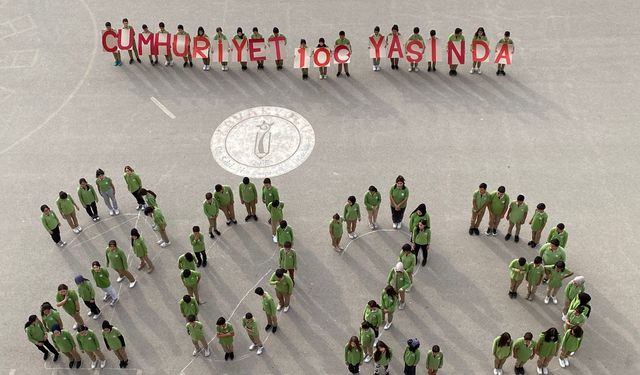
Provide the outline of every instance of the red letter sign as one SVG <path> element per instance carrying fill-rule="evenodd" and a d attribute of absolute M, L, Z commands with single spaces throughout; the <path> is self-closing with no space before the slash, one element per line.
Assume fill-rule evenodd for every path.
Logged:
<path fill-rule="evenodd" d="M 143 33 L 138 33 L 138 42 L 137 44 L 138 54 L 142 56 L 149 55 L 157 55 L 157 49 L 155 43 L 155 35 L 149 32 Z"/>
<path fill-rule="evenodd" d="M 195 36 L 193 39 L 193 47 L 192 56 L 195 58 L 208 58 L 209 56 L 210 42 L 208 38 L 203 36 Z"/>
<path fill-rule="evenodd" d="M 190 37 L 186 34 L 174 34 L 173 39 L 173 54 L 179 57 L 183 57 L 187 56 L 190 48 Z"/>
<path fill-rule="evenodd" d="M 427 44 L 429 51 L 428 50 L 427 54 L 429 57 L 431 62 L 435 62 L 440 61 L 440 44 L 438 39 L 436 38 L 431 38 Z"/>
<path fill-rule="evenodd" d="M 497 46 L 496 50 L 498 50 L 495 57 L 495 63 L 498 64 L 503 64 L 510 65 L 512 62 L 512 53 L 513 51 L 511 45 L 510 45 L 506 43 L 502 43 Z"/>
<path fill-rule="evenodd" d="M 249 61 L 262 61 L 266 60 L 265 49 L 266 49 L 263 37 L 258 39 L 249 39 Z"/>
<path fill-rule="evenodd" d="M 388 49 L 387 56 L 389 58 L 403 58 L 404 56 L 402 46 L 398 35 L 394 35 L 393 34 L 391 43 Z"/>
<path fill-rule="evenodd" d="M 369 37 L 369 50 L 370 58 L 374 58 L 379 59 L 382 55 L 381 51 L 384 38 L 382 35 L 379 35 L 377 39 L 376 39 L 374 35 L 373 35 Z"/>
<path fill-rule="evenodd" d="M 279 37 L 270 37 L 268 40 L 270 47 L 274 52 L 274 60 L 283 60 L 285 55 L 285 49 L 283 48 L 285 40 L 286 39 L 282 36 L 277 36 Z"/>
<path fill-rule="evenodd" d="M 309 68 L 310 62 L 310 61 L 307 50 L 309 49 L 305 48 L 296 48 L 295 51 L 294 64 L 294 68 Z"/>
<path fill-rule="evenodd" d="M 474 40 L 471 47 L 472 53 L 472 62 L 484 62 L 488 60 L 490 52 L 488 43 L 482 40 Z M 484 53 L 481 55 L 479 55 L 479 52 Z M 477 50 L 480 49 L 480 51 Z"/>
<path fill-rule="evenodd" d="M 234 38 L 233 37 L 232 41 L 236 54 L 235 54 L 237 63 L 238 62 L 246 62 L 247 60 L 246 45 L 247 47 L 247 39 L 245 38 L 241 39 L 239 45 L 238 43 L 238 39 Z"/>
<path fill-rule="evenodd" d="M 463 65 L 465 61 L 465 41 L 464 40 L 460 41 L 448 41 L 448 46 L 447 50 L 448 54 L 448 64 L 459 64 Z"/>
<path fill-rule="evenodd" d="M 117 51 L 118 39 L 118 35 L 113 29 L 111 30 L 103 30 L 102 35 L 102 39 L 101 37 L 103 49 L 105 52 L 109 52 L 113 53 Z"/>
<path fill-rule="evenodd" d="M 406 51 L 407 49 L 406 58 L 409 63 L 418 63 L 423 60 L 424 48 L 424 43 L 419 40 L 412 40 L 407 43 Z"/>
<path fill-rule="evenodd" d="M 171 33 L 161 33 L 159 32 L 155 34 L 155 44 L 158 54 L 167 56 L 171 55 Z"/>
<path fill-rule="evenodd" d="M 333 55 L 335 62 L 339 64 L 348 63 L 350 62 L 351 51 L 350 51 L 348 46 L 346 45 L 337 45 L 335 48 Z"/>
<path fill-rule="evenodd" d="M 323 67 L 327 67 L 330 65 L 331 55 L 329 48 L 325 47 L 319 47 L 314 50 L 313 57 L 314 67 L 318 68 Z"/>
<path fill-rule="evenodd" d="M 133 48 L 134 40 L 134 30 L 131 28 L 127 29 L 119 29 L 118 32 L 118 48 L 121 50 L 130 50 Z"/>

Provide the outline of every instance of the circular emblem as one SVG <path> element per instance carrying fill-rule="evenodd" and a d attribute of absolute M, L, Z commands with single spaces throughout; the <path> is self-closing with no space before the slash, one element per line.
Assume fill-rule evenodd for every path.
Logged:
<path fill-rule="evenodd" d="M 236 113 L 224 120 L 215 130 L 211 140 L 211 151 L 216 162 L 226 170 L 239 176 L 256 177 L 270 177 L 284 174 L 300 166 L 312 152 L 315 142 L 315 136 L 312 126 L 306 119 L 296 112 L 280 107 L 254 107 Z"/>

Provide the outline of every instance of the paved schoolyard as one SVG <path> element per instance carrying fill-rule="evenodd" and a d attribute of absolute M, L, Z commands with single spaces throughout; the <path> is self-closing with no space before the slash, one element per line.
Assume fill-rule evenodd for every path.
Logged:
<path fill-rule="evenodd" d="M 639 36 L 634 22 L 638 4 L 610 6 L 592 0 L 579 6 L 548 1 L 524 4 L 494 3 L 406 2 L 212 2 L 156 4 L 74 0 L 49 3 L 0 0 L 0 129 L 1 191 L 2 285 L 0 374 L 65 374 L 66 361 L 43 363 L 21 328 L 43 301 L 53 301 L 58 283 L 72 284 L 76 273 L 88 275 L 91 260 L 103 260 L 107 240 L 115 239 L 126 246 L 129 231 L 135 224 L 147 240 L 158 271 L 151 275 L 135 272 L 140 281 L 132 291 L 124 286 L 118 307 L 105 307 L 104 317 L 122 330 L 127 342 L 131 368 L 102 370 L 99 374 L 259 374 L 346 374 L 341 348 L 356 330 L 366 301 L 378 298 L 406 234 L 392 229 L 386 203 L 380 213 L 381 230 L 369 234 L 364 221 L 358 227 L 359 236 L 340 257 L 331 250 L 326 227 L 332 214 L 341 210 L 349 194 L 361 198 L 371 183 L 385 194 L 398 174 L 405 175 L 410 192 L 409 209 L 425 201 L 432 219 L 433 241 L 429 264 L 417 273 L 406 311 L 397 312 L 394 327 L 382 335 L 394 352 L 393 373 L 402 373 L 401 356 L 407 337 L 419 337 L 423 355 L 437 342 L 445 354 L 444 374 L 492 373 L 491 341 L 504 330 L 516 337 L 560 325 L 560 306 L 508 299 L 508 261 L 535 253 L 525 243 L 504 242 L 504 222 L 497 237 L 467 236 L 470 196 L 480 182 L 488 182 L 491 191 L 503 184 L 512 198 L 524 193 L 531 210 L 539 201 L 548 204 L 549 227 L 563 221 L 569 230 L 568 268 L 586 277 L 594 311 L 585 328 L 584 344 L 569 369 L 560 369 L 556 359 L 550 366 L 552 373 L 591 374 L 633 374 L 639 371 L 637 267 L 637 212 L 638 116 L 632 104 L 638 101 L 637 50 L 619 47 Z M 194 357 L 176 302 L 184 293 L 176 267 L 177 256 L 189 248 L 187 238 L 193 225 L 207 226 L 199 204 L 216 183 L 230 184 L 236 191 L 241 178 L 222 169 L 212 158 L 209 141 L 217 125 L 236 112 L 258 106 L 279 106 L 298 112 L 314 127 L 315 147 L 307 160 L 295 170 L 273 179 L 286 205 L 285 215 L 294 229 L 300 264 L 290 312 L 279 315 L 280 329 L 275 335 L 262 335 L 266 349 L 261 358 L 248 351 L 249 341 L 239 323 L 244 312 L 253 311 L 262 327 L 265 322 L 254 287 L 266 284 L 277 263 L 263 205 L 258 206 L 260 222 L 222 228 L 223 236 L 207 243 L 211 265 L 203 273 L 201 318 L 211 339 L 218 316 L 230 317 L 236 331 L 236 361 L 225 363 L 217 343 L 210 358 Z M 289 59 L 281 73 L 268 61 L 266 71 L 241 71 L 235 63 L 224 75 L 215 64 L 205 73 L 199 60 L 193 68 L 140 65 L 113 68 L 111 55 L 101 52 L 99 30 L 107 19 L 118 27 L 123 16 L 137 29 L 145 22 L 154 30 L 161 19 L 172 33 L 179 22 L 192 34 L 201 23 L 210 35 L 218 24 L 231 36 L 237 26 L 259 26 L 264 35 L 276 24 L 289 39 L 289 54 L 302 36 L 312 45 L 323 35 L 330 44 L 342 28 L 354 44 L 350 79 L 337 79 L 331 66 L 328 81 L 320 81 L 312 68 L 310 81 L 303 82 Z M 458 25 L 469 39 L 477 26 L 484 26 L 492 42 L 507 28 L 516 42 L 515 63 L 504 77 L 496 77 L 492 64 L 483 67 L 484 75 L 470 75 L 466 64 L 453 79 L 441 63 L 437 73 L 394 71 L 385 60 L 382 72 L 371 72 L 365 40 L 376 23 L 386 32 L 396 22 L 405 36 L 417 24 L 425 35 L 433 27 L 443 39 Z M 54 247 L 40 224 L 38 208 L 44 202 L 53 207 L 58 190 L 75 193 L 77 179 L 85 177 L 91 181 L 98 166 L 114 178 L 122 214 L 111 219 L 100 201 L 103 222 L 92 225 L 83 211 L 77 213 L 85 232 L 76 237 L 65 223 L 62 233 L 69 245 L 62 250 Z M 157 193 L 173 244 L 164 250 L 152 244 L 156 234 L 139 214 L 120 174 L 127 163 L 140 173 L 144 185 Z M 152 96 L 176 117 L 171 119 L 151 100 Z M 236 214 L 243 219 L 245 210 L 236 202 Z M 504 373 L 512 373 L 513 362 L 507 362 Z M 117 367 L 111 352 L 108 367 Z M 65 325 L 73 322 L 62 312 Z"/>

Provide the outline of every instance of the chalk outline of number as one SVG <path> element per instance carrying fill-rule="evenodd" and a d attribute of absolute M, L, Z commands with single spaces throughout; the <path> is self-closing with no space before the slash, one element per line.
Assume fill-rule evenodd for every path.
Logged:
<path fill-rule="evenodd" d="M 263 120 L 262 124 L 256 126 L 260 129 L 256 132 L 256 137 L 254 149 L 254 154 L 260 159 L 266 157 L 270 152 L 270 146 L 271 134 L 270 129 L 273 123 L 269 123 Z M 265 152 L 264 148 L 265 142 L 265 138 L 267 147 Z"/>

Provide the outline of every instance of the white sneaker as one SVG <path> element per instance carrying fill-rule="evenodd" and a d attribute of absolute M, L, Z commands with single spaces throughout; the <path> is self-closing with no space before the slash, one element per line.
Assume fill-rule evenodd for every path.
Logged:
<path fill-rule="evenodd" d="M 159 245 L 163 243 L 164 241 L 161 239 L 155 242 Z"/>
<path fill-rule="evenodd" d="M 137 206 L 136 210 L 139 211 L 142 209 L 142 205 L 137 205 Z"/>
<path fill-rule="evenodd" d="M 404 310 L 405 308 L 405 303 L 400 303 L 398 307 L 399 310 Z"/>
<path fill-rule="evenodd" d="M 252 351 L 256 349 L 258 347 L 254 344 L 251 344 L 249 348 L 250 351 Z"/>
<path fill-rule="evenodd" d="M 353 239 L 354 238 L 352 234 L 350 233 L 348 233 L 348 237 L 351 239 Z"/>
<path fill-rule="evenodd" d="M 273 242 L 276 243 L 277 243 L 277 236 L 273 236 L 272 239 Z"/>
<path fill-rule="evenodd" d="M 106 300 L 110 297 L 109 296 L 105 294 L 103 298 L 103 301 L 108 301 Z"/>
<path fill-rule="evenodd" d="M 475 68 L 472 68 L 469 73 L 472 74 L 476 73 L 475 72 Z"/>
<path fill-rule="evenodd" d="M 564 322 L 565 321 L 567 316 L 565 315 L 567 314 L 562 313 L 562 321 Z"/>
<path fill-rule="evenodd" d="M 392 327 L 392 322 L 389 322 L 385 324 L 383 328 L 385 329 L 383 330 L 387 330 L 390 329 L 391 325 Z"/>
<path fill-rule="evenodd" d="M 482 73 L 479 68 L 476 70 L 477 75 L 478 74 L 481 75 Z"/>
<path fill-rule="evenodd" d="M 62 245 L 60 246 L 63 247 L 68 244 L 64 241 L 61 241 Z"/>
<path fill-rule="evenodd" d="M 503 374 L 503 370 L 502 369 L 498 369 L 498 375 L 502 375 Z"/>
<path fill-rule="evenodd" d="M 414 72 L 419 72 L 420 69 L 417 67 L 415 67 L 414 70 Z"/>
<path fill-rule="evenodd" d="M 169 246 L 171 244 L 170 240 L 169 242 L 164 242 L 160 244 L 160 247 L 164 248 Z"/>
<path fill-rule="evenodd" d="M 194 357 L 197 356 L 198 352 L 198 349 L 194 349 L 192 353 L 192 354 Z"/>
<path fill-rule="evenodd" d="M 377 68 L 374 64 L 373 67 L 373 71 L 377 71 Z"/>
<path fill-rule="evenodd" d="M 92 361 L 91 364 L 91 369 L 95 369 L 97 365 L 97 361 Z"/>
<path fill-rule="evenodd" d="M 282 307 L 279 303 L 277 306 L 277 311 L 279 311 L 283 308 Z"/>
<path fill-rule="evenodd" d="M 207 66 L 205 64 L 203 67 L 203 71 L 206 71 L 207 70 Z"/>
<path fill-rule="evenodd" d="M 544 375 L 548 375 L 548 368 L 546 367 L 542 369 Z"/>
<path fill-rule="evenodd" d="M 494 374 L 495 375 L 499 374 L 498 373 L 498 369 L 494 368 L 493 372 Z"/>
<path fill-rule="evenodd" d="M 324 79 L 324 76 L 323 75 L 319 75 L 319 79 L 322 79 L 320 80 Z"/>
<path fill-rule="evenodd" d="M 110 302 L 110 306 L 114 306 L 119 300 L 119 298 L 117 298 L 115 299 Z"/>
<path fill-rule="evenodd" d="M 92 219 L 93 222 L 96 222 L 97 220 L 94 216 Z"/>
<path fill-rule="evenodd" d="M 283 310 L 286 314 L 289 310 L 289 306 L 285 306 Z"/>
<path fill-rule="evenodd" d="M 116 281 L 119 283 L 123 281 L 124 278 L 122 277 L 118 277 Z"/>
<path fill-rule="evenodd" d="M 210 350 L 211 349 L 207 348 L 205 349 L 204 350 L 204 355 L 205 357 L 209 357 L 211 353 L 210 354 Z"/>
<path fill-rule="evenodd" d="M 369 227 L 370 229 L 374 229 L 375 228 L 374 224 L 371 224 L 370 222 Z"/>
<path fill-rule="evenodd" d="M 381 66 L 378 65 L 377 67 L 377 71 L 381 71 Z"/>
<path fill-rule="evenodd" d="M 257 351 L 257 355 L 261 355 L 262 354 L 264 349 L 263 346 L 259 346 L 261 347 L 258 347 Z"/>
<path fill-rule="evenodd" d="M 100 368 L 105 368 L 106 364 L 106 358 L 105 360 L 101 360 L 100 364 Z"/>
<path fill-rule="evenodd" d="M 77 322 L 76 324 L 75 322 L 72 328 L 74 330 L 76 330 L 78 326 Z"/>
<path fill-rule="evenodd" d="M 544 301 L 545 304 L 548 304 L 550 300 L 550 297 L 549 296 L 545 296 Z"/>
<path fill-rule="evenodd" d="M 371 360 L 371 356 L 367 355 L 364 359 L 365 364 L 366 363 L 369 363 Z"/>
<path fill-rule="evenodd" d="M 564 359 L 564 361 L 565 367 L 569 367 L 570 363 L 569 365 L 569 361 L 568 357 Z"/>
<path fill-rule="evenodd" d="M 402 222 L 398 222 L 400 223 L 397 223 L 397 229 L 401 229 L 402 227 Z"/>
<path fill-rule="evenodd" d="M 356 239 L 358 237 L 357 233 L 353 232 L 353 237 L 351 238 Z"/>
<path fill-rule="evenodd" d="M 90 310 L 87 314 L 87 316 L 92 316 L 93 315 L 91 311 Z"/>
<path fill-rule="evenodd" d="M 117 209 L 114 210 L 115 215 L 119 215 L 120 213 L 121 212 Z"/>
<path fill-rule="evenodd" d="M 82 232 L 83 230 L 84 229 L 80 226 L 77 227 L 78 231 L 78 232 Z"/>
<path fill-rule="evenodd" d="M 93 315 L 93 319 L 96 320 L 101 316 L 101 311 L 100 313 Z"/>
<path fill-rule="evenodd" d="M 558 361 L 561 367 L 564 368 L 566 367 L 566 365 L 563 359 L 562 358 L 558 358 Z"/>
<path fill-rule="evenodd" d="M 169 60 L 168 62 L 167 60 L 164 65 L 167 66 L 171 65 L 170 64 Z"/>
<path fill-rule="evenodd" d="M 541 368 L 539 367 L 537 367 L 537 374 L 542 375 L 543 372 Z"/>
<path fill-rule="evenodd" d="M 413 67 L 411 67 L 407 70 L 410 72 L 414 71 L 413 70 Z"/>
<path fill-rule="evenodd" d="M 65 245 L 63 241 L 61 241 L 57 243 L 57 246 L 61 247 L 61 248 L 65 246 L 63 245 Z"/>
<path fill-rule="evenodd" d="M 556 304 L 557 306 L 558 301 L 556 297 L 552 297 L 553 304 Z"/>
<path fill-rule="evenodd" d="M 113 210 L 109 210 L 109 212 L 110 216 L 114 216 L 115 212 Z"/>
<path fill-rule="evenodd" d="M 98 216 L 97 215 L 95 219 L 97 220 L 95 220 L 96 222 L 101 220 L 102 219 Z"/>
<path fill-rule="evenodd" d="M 72 229 L 72 231 L 76 234 L 80 233 L 78 232 L 80 231 L 76 228 L 78 227 Z"/>
<path fill-rule="evenodd" d="M 397 223 L 393 223 L 393 225 L 392 225 L 394 229 L 395 229 L 399 228 L 397 227 Z"/>
<path fill-rule="evenodd" d="M 135 286 L 137 282 L 137 280 L 132 281 L 134 282 L 130 282 L 129 287 L 130 288 L 136 287 Z"/>

